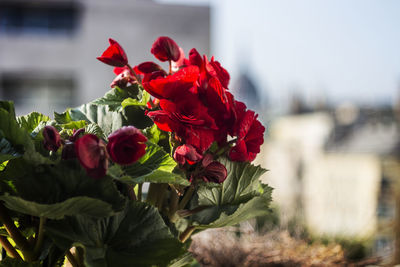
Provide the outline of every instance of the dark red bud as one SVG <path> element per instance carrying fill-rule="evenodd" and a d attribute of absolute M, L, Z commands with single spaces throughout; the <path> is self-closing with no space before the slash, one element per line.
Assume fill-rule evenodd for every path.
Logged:
<path fill-rule="evenodd" d="M 187 161 L 191 166 L 197 162 L 203 158 L 201 154 L 199 154 L 193 146 L 184 144 L 176 148 L 175 152 L 174 153 L 174 158 L 180 165 L 184 165 Z"/>
<path fill-rule="evenodd" d="M 151 53 L 158 59 L 161 61 L 170 61 L 168 60 L 176 61 L 179 59 L 180 55 L 180 51 L 179 47 L 176 43 L 175 41 L 168 37 L 159 37 L 153 44 L 151 49 Z"/>
<path fill-rule="evenodd" d="M 75 151 L 78 158 L 81 164 L 85 169 L 88 175 L 94 178 L 101 178 L 106 174 L 108 166 L 108 157 L 105 143 L 95 135 L 91 134 L 87 134 L 78 139 L 75 143 Z"/>
<path fill-rule="evenodd" d="M 58 149 L 61 145 L 61 138 L 59 133 L 55 127 L 51 126 L 45 126 L 43 130 L 44 144 L 44 146 L 47 150 L 52 151 L 57 151 Z"/>

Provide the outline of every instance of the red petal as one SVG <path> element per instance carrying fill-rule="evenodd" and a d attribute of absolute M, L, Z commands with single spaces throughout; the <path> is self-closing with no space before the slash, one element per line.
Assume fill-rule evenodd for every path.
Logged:
<path fill-rule="evenodd" d="M 162 99 L 172 99 L 179 98 L 184 93 L 188 91 L 193 86 L 196 81 L 198 77 L 199 71 L 198 67 L 194 66 L 188 66 L 181 69 L 177 72 L 172 75 L 168 76 L 164 78 L 160 78 L 154 79 L 149 82 L 144 82 L 143 85 L 145 90 L 155 97 Z"/>
<path fill-rule="evenodd" d="M 138 65 L 137 68 L 140 72 L 148 74 L 153 72 L 163 70 L 162 67 L 155 63 L 150 61 L 146 61 L 148 62 L 144 62 Z"/>
<path fill-rule="evenodd" d="M 95 135 L 91 134 L 87 134 L 78 139 L 75 143 L 75 151 L 78 158 L 81 164 L 86 170 L 89 175 L 95 178 L 99 178 L 105 175 L 108 165 L 108 161 L 106 152 L 106 148 L 104 142 Z"/>
<path fill-rule="evenodd" d="M 97 57 L 97 59 L 103 62 L 103 63 L 117 67 L 123 67 L 128 64 L 128 60 L 126 55 L 123 49 L 117 42 L 110 38 L 109 41 L 110 45 L 103 53 L 100 57 Z"/>
<path fill-rule="evenodd" d="M 160 110 L 158 111 L 152 111 L 147 113 L 147 116 L 151 118 L 158 127 L 159 128 L 164 131 L 171 132 L 175 132 L 179 129 L 179 125 L 170 118 L 167 112 Z"/>

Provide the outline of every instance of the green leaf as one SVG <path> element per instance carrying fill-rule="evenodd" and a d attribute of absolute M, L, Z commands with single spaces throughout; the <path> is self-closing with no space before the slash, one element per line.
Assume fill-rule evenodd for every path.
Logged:
<path fill-rule="evenodd" d="M 97 99 L 92 102 L 92 104 L 100 105 L 104 105 L 108 106 L 109 110 L 112 111 L 121 111 L 122 109 L 121 102 L 125 101 L 123 100 L 130 97 L 130 94 L 125 90 L 115 87 L 109 91 L 101 98 Z"/>
<path fill-rule="evenodd" d="M 68 108 L 65 112 L 61 113 L 54 112 L 54 117 L 55 121 L 59 124 L 64 124 L 68 123 L 72 121 L 72 119 L 69 112 L 69 110 Z"/>
<path fill-rule="evenodd" d="M 227 168 L 228 172 L 226 180 L 222 183 L 222 187 L 214 187 L 210 190 L 206 187 L 200 187 L 198 191 L 199 200 L 199 205 L 203 205 L 207 206 L 211 205 L 238 204 L 243 203 L 251 199 L 252 197 L 260 195 L 260 184 L 259 177 L 267 171 L 259 166 L 255 166 L 247 162 L 235 162 L 225 159 L 221 159 L 220 162 Z"/>
<path fill-rule="evenodd" d="M 106 176 L 97 180 L 87 176 L 84 170 L 75 160 L 67 161 L 62 161 L 56 165 L 46 165 L 34 167 L 30 165 L 25 161 L 21 159 L 16 159 L 8 163 L 7 167 L 0 175 L 1 181 L 5 183 L 11 183 L 15 191 L 16 196 L 10 195 L 1 196 L 7 207 L 22 213 L 40 217 L 46 215 L 52 218 L 59 219 L 66 215 L 79 214 L 86 214 L 92 216 L 108 216 L 113 213 L 122 210 L 125 204 L 125 199 L 118 191 L 111 177 Z"/>
<path fill-rule="evenodd" d="M 8 112 L 4 109 L 0 108 L 0 136 L 2 135 L 12 144 L 15 149 L 19 151 L 25 148 L 25 150 L 34 149 L 34 146 L 29 134 L 24 129 L 20 128 L 17 122 L 13 116 Z"/>
<path fill-rule="evenodd" d="M 123 89 L 116 87 L 109 91 L 101 98 L 94 100 L 91 104 L 100 105 L 107 105 L 110 111 L 115 111 L 119 112 L 124 108 L 128 106 L 134 106 L 145 107 L 147 103 L 150 99 L 150 95 L 138 84 L 134 84 L 127 88 Z"/>
<path fill-rule="evenodd" d="M 128 106 L 138 106 L 145 107 L 148 102 L 149 102 L 151 98 L 150 99 L 150 94 L 144 90 L 141 90 L 142 94 L 142 96 L 140 100 L 135 99 L 131 98 L 130 97 L 123 100 L 121 104 L 122 107 L 125 108 Z"/>
<path fill-rule="evenodd" d="M 0 171 L 3 171 L 8 163 L 8 161 L 3 161 L 5 162 L 0 163 Z"/>
<path fill-rule="evenodd" d="M 237 205 L 225 205 L 204 210 L 198 213 L 194 216 L 198 223 L 200 224 L 196 226 L 197 229 L 218 228 L 228 226 L 232 226 L 244 221 L 260 216 L 266 215 L 270 213 L 269 206 L 270 201 L 271 203 L 271 194 L 272 190 L 269 186 L 262 195 L 253 197 L 252 199 L 244 203 Z"/>
<path fill-rule="evenodd" d="M 21 156 L 22 154 L 17 151 L 12 147 L 11 143 L 4 138 L 1 138 L 0 141 L 0 163 L 4 162 L 8 160 L 16 158 Z"/>
<path fill-rule="evenodd" d="M 79 244 L 84 246 L 86 253 L 87 266 L 151 266 L 155 265 L 160 266 L 166 266 L 168 262 L 182 254 L 182 245 L 172 235 L 159 214 L 157 209 L 145 203 L 131 201 L 123 211 L 111 217 L 101 219 L 97 219 L 81 216 L 67 217 L 63 220 L 57 221 L 49 221 L 46 225 L 46 232 L 53 240 L 57 246 L 64 250 L 69 249 L 74 243 Z"/>
<path fill-rule="evenodd" d="M 63 124 L 60 125 L 61 127 L 65 129 L 69 129 L 73 130 L 74 129 L 76 130 L 81 128 L 85 128 L 87 124 L 88 123 L 84 120 L 80 120 L 78 121 L 73 121 Z"/>
<path fill-rule="evenodd" d="M 102 130 L 99 125 L 98 125 L 94 123 L 90 123 L 92 124 L 88 124 L 85 128 L 85 133 L 89 134 L 93 134 L 102 139 L 106 138 Z"/>
<path fill-rule="evenodd" d="M 17 259 L 8 257 L 7 257 L 0 261 L 0 267 L 40 267 L 43 265 L 38 262 L 34 262 L 32 263 Z"/>
<path fill-rule="evenodd" d="M 167 266 L 169 267 L 188 267 L 193 265 L 196 261 L 193 257 L 193 256 L 190 252 L 186 252 L 186 253 L 177 259 L 170 263 L 171 264 Z"/>
<path fill-rule="evenodd" d="M 49 117 L 37 112 L 33 112 L 29 114 L 24 116 L 20 116 L 16 118 L 17 121 L 20 127 L 25 129 L 28 133 L 32 133 L 35 129 L 35 128 L 39 126 L 41 122 L 45 122 L 50 121 L 50 118 Z"/>
<path fill-rule="evenodd" d="M 42 204 L 32 201 L 28 201 L 16 196 L 7 195 L 0 196 L 0 200 L 4 201 L 7 208 L 21 213 L 39 217 L 45 217 L 51 219 L 61 219 L 65 216 L 80 215 L 84 215 L 96 217 L 105 217 L 114 214 L 111 204 L 101 200 L 85 196 L 77 197 L 73 197 L 61 202 L 52 204 Z"/>
<path fill-rule="evenodd" d="M 150 127 L 146 128 L 143 132 L 146 136 L 147 137 L 149 142 L 156 144 L 158 144 L 159 140 L 160 140 L 160 136 L 162 133 L 158 128 L 156 124 L 154 124 Z"/>
<path fill-rule="evenodd" d="M 34 164 L 51 164 L 53 163 L 50 159 L 43 156 L 35 151 L 35 146 L 33 141 L 29 133 L 24 129 L 19 127 L 18 123 L 13 116 L 4 109 L 0 108 L 0 136 L 4 137 L 12 146 L 14 150 L 22 154 L 24 151 L 23 157 Z"/>
<path fill-rule="evenodd" d="M 190 185 L 189 181 L 183 177 L 179 174 L 173 172 L 177 164 L 171 156 L 162 149 L 162 148 L 155 144 L 148 142 L 146 149 L 146 154 L 138 161 L 128 166 L 122 168 L 122 170 L 125 175 L 119 178 L 122 182 L 133 184 L 146 182 L 157 183 L 166 183 L 175 184 Z"/>
<path fill-rule="evenodd" d="M 0 108 L 1 108 L 5 110 L 10 114 L 12 118 L 16 118 L 14 105 L 13 101 L 0 101 Z"/>
<path fill-rule="evenodd" d="M 224 164 L 228 171 L 228 176 L 222 185 L 218 186 L 204 184 L 198 188 L 197 194 L 192 205 L 205 207 L 205 209 L 197 213 L 191 217 L 192 223 L 199 229 L 214 228 L 234 225 L 245 220 L 258 216 L 269 214 L 269 204 L 271 200 L 271 195 L 272 189 L 266 185 L 262 185 L 259 181 L 259 177 L 267 171 L 259 166 L 255 166 L 246 162 L 233 162 L 227 159 L 220 159 L 221 163 Z"/>

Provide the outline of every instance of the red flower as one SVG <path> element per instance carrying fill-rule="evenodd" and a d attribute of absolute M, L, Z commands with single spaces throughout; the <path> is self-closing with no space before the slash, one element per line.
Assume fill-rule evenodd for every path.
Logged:
<path fill-rule="evenodd" d="M 99 178 L 103 177 L 106 173 L 108 166 L 108 158 L 105 143 L 95 135 L 91 134 L 87 134 L 79 138 L 75 143 L 75 151 L 78 158 L 81 164 L 85 169 L 88 175 L 94 178 Z"/>
<path fill-rule="evenodd" d="M 176 61 L 178 60 L 180 56 L 180 52 L 179 47 L 176 43 L 175 41 L 168 37 L 159 37 L 153 44 L 151 49 L 151 53 L 158 59 L 163 62 L 173 60 L 171 61 Z"/>
<path fill-rule="evenodd" d="M 168 100 L 162 99 L 160 101 L 161 110 L 149 112 L 147 114 L 161 130 L 175 133 L 179 137 L 184 140 L 185 143 L 194 147 L 201 153 L 208 149 L 214 140 L 214 131 L 218 129 L 213 118 L 207 113 L 207 109 L 201 102 L 195 94 L 187 94 L 184 98 L 173 102 Z"/>
<path fill-rule="evenodd" d="M 193 146 L 184 144 L 184 145 L 177 147 L 174 153 L 174 157 L 177 162 L 181 165 L 183 165 L 187 162 L 191 165 L 195 164 L 197 162 L 202 159 L 202 155 L 198 153 L 194 147 Z"/>
<path fill-rule="evenodd" d="M 224 88 L 228 88 L 230 77 L 229 73 L 223 68 L 219 62 L 214 60 L 214 57 L 212 57 L 210 62 L 209 63 L 206 57 L 205 58 L 205 65 L 207 72 L 210 76 L 218 78 Z"/>
<path fill-rule="evenodd" d="M 143 82 L 143 86 L 145 90 L 153 96 L 162 99 L 171 99 L 182 98 L 182 94 L 188 92 L 194 85 L 198 78 L 199 70 L 196 66 L 189 66 L 181 69 L 172 75 L 165 77 L 152 78 L 149 82 Z"/>
<path fill-rule="evenodd" d="M 45 148 L 50 151 L 57 151 L 58 149 L 61 145 L 61 138 L 59 133 L 55 127 L 51 126 L 45 126 L 43 130 L 43 135 L 44 139 L 43 143 Z"/>
<path fill-rule="evenodd" d="M 141 158 L 145 153 L 146 144 L 147 138 L 136 128 L 132 126 L 125 126 L 108 136 L 109 143 L 107 145 L 107 150 L 111 158 L 114 162 L 122 165 L 126 165 L 131 164 Z"/>
<path fill-rule="evenodd" d="M 234 128 L 237 138 L 237 142 L 235 146 L 230 149 L 229 156 L 233 161 L 250 161 L 254 160 L 256 156 L 260 151 L 260 146 L 264 143 L 263 137 L 265 128 L 257 119 L 258 115 L 256 115 L 254 111 L 250 110 L 246 111 L 246 107 L 244 103 L 236 101 L 236 112 L 237 120 L 235 124 Z"/>
<path fill-rule="evenodd" d="M 128 83 L 132 83 L 131 84 L 138 82 L 136 78 L 130 69 L 131 68 L 125 67 L 117 67 L 115 68 L 114 69 L 114 73 L 118 74 L 117 75 L 114 79 L 110 85 L 111 88 L 113 88 L 117 86 L 122 88 L 126 87 Z"/>
<path fill-rule="evenodd" d="M 128 64 L 128 61 L 127 56 L 124 51 L 122 47 L 114 40 L 110 38 L 109 41 L 110 45 L 103 53 L 100 57 L 96 58 L 106 64 L 117 67 L 123 67 Z"/>

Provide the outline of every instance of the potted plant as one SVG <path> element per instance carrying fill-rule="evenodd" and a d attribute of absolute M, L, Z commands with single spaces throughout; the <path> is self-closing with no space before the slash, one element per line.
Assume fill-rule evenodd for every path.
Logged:
<path fill-rule="evenodd" d="M 1 266 L 62 266 L 67 260 L 73 266 L 184 266 L 191 258 L 187 251 L 191 234 L 206 229 L 233 225 L 256 216 L 267 214 L 272 189 L 258 180 L 264 169 L 251 163 L 259 152 L 263 140 L 264 128 L 253 111 L 248 109 L 245 104 L 235 99 L 228 89 L 229 75 L 219 62 L 201 55 L 193 48 L 186 58 L 183 51 L 170 37 L 160 37 L 153 44 L 151 52 L 158 60 L 169 63 L 167 71 L 151 60 L 132 67 L 122 47 L 110 38 L 110 45 L 98 59 L 113 67 L 117 76 L 111 83 L 112 89 L 100 98 L 76 108 L 69 108 L 63 113 L 54 113 L 54 118 L 35 112 L 16 118 L 12 101 L 0 101 L 0 209 L 2 258 Z"/>

